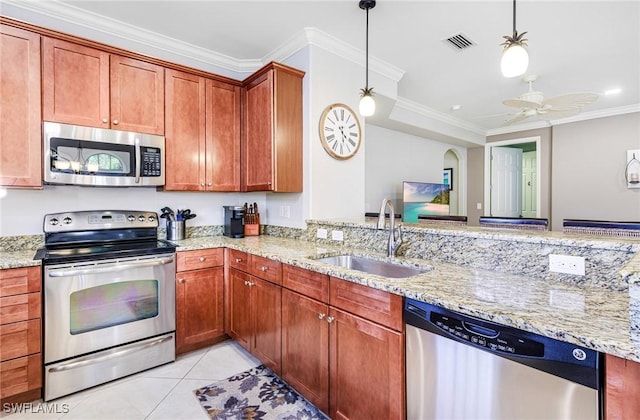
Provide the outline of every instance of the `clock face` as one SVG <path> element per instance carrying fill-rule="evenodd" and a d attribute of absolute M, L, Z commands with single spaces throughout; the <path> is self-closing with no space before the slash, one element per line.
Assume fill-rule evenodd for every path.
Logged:
<path fill-rule="evenodd" d="M 356 114 L 347 105 L 341 104 L 334 104 L 329 106 L 324 110 L 320 120 L 319 129 L 321 142 L 326 151 L 333 157 L 337 159 L 347 159 L 355 155 L 361 143 L 361 131 L 359 121 Z"/>

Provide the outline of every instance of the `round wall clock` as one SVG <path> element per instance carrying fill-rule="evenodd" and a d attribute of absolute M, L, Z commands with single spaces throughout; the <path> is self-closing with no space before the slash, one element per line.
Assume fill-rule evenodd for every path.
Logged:
<path fill-rule="evenodd" d="M 359 148 L 361 143 L 361 130 L 359 121 L 357 116 L 351 108 L 344 104 L 336 103 L 326 107 L 321 116 L 319 123 L 319 131 L 321 143 L 329 155 L 337 159 L 347 159 L 355 155 Z"/>

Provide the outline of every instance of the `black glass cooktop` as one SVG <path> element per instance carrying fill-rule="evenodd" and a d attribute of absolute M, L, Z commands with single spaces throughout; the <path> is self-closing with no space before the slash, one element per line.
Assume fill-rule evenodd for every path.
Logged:
<path fill-rule="evenodd" d="M 48 245 L 38 250 L 34 259 L 41 259 L 46 264 L 57 264 L 59 263 L 100 260 L 118 258 L 124 258 L 175 252 L 176 247 L 173 243 L 163 240 L 153 239 L 151 240 L 108 242 L 101 243 L 95 242 L 70 245 L 59 244 L 53 245 Z"/>

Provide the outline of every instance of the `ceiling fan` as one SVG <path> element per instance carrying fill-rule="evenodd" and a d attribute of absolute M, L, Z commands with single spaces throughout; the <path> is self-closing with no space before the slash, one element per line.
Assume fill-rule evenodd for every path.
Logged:
<path fill-rule="evenodd" d="M 597 93 L 587 92 L 581 92 L 569 93 L 545 99 L 542 92 L 533 90 L 532 84 L 537 79 L 537 75 L 529 75 L 523 78 L 523 81 L 529 84 L 529 90 L 517 98 L 507 99 L 503 101 L 504 105 L 520 109 L 520 111 L 504 122 L 502 126 L 511 125 L 533 116 L 537 116 L 546 120 L 561 118 L 577 115 L 581 111 L 583 107 L 596 101 L 599 96 Z"/>

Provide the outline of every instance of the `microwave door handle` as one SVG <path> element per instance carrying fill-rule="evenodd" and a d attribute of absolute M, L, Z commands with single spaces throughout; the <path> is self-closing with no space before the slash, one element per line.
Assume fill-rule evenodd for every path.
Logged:
<path fill-rule="evenodd" d="M 137 268 L 165 265 L 175 261 L 172 257 L 146 262 L 139 262 L 128 264 L 123 264 L 104 267 L 70 270 L 50 271 L 48 275 L 51 277 L 68 277 L 72 276 L 96 274 L 122 271 Z"/>
<path fill-rule="evenodd" d="M 135 140 L 135 163 L 136 161 L 135 170 L 135 184 L 140 183 L 141 161 L 141 154 L 140 141 L 138 137 L 136 137 Z"/>

